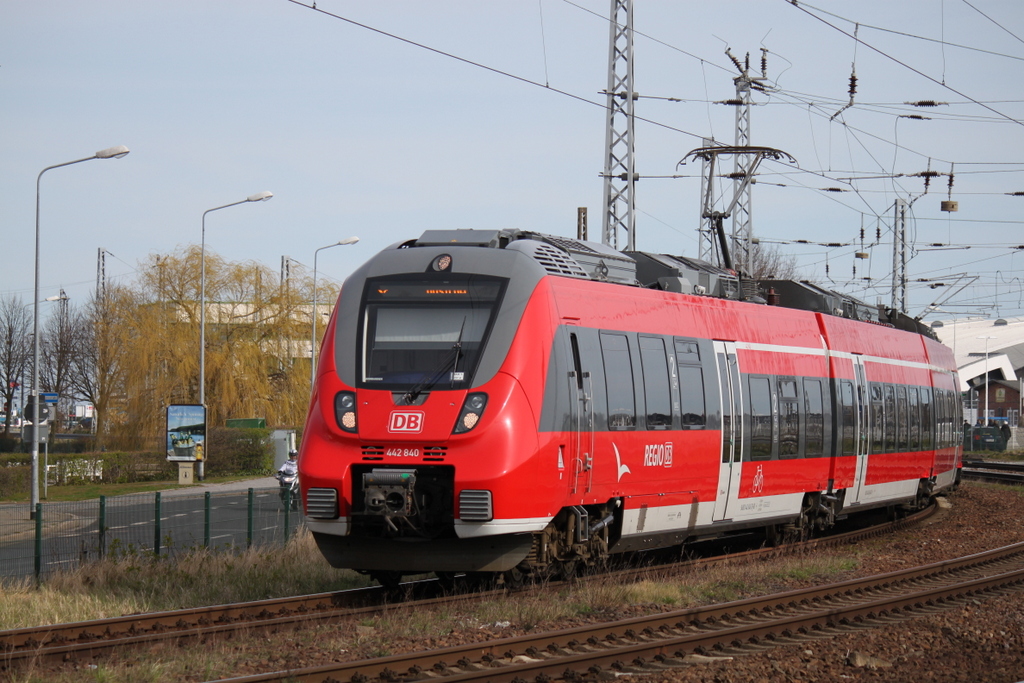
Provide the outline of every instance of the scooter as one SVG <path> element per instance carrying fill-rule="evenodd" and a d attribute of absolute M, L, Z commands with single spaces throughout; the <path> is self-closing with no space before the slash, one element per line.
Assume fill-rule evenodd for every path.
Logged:
<path fill-rule="evenodd" d="M 289 503 L 291 511 L 298 511 L 300 506 L 300 493 L 299 482 L 297 473 L 289 475 L 280 472 L 275 475 L 279 482 L 279 493 L 283 509 L 288 509 Z"/>

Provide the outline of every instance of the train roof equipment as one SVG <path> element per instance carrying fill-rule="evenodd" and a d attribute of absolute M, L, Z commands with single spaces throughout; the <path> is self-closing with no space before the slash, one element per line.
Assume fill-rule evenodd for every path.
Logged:
<path fill-rule="evenodd" d="M 938 339 L 930 327 L 901 312 L 879 305 L 873 306 L 847 294 L 836 292 L 807 281 L 772 279 L 752 280 L 731 269 L 722 268 L 700 259 L 678 255 L 636 251 L 620 252 L 605 244 L 517 229 L 484 230 L 478 229 L 455 229 L 451 230 L 427 230 L 419 238 L 400 243 L 397 248 L 436 247 L 450 246 L 507 249 L 521 252 L 536 260 L 550 275 L 620 284 L 692 295 L 737 300 L 816 312 L 854 320 L 884 325 Z"/>

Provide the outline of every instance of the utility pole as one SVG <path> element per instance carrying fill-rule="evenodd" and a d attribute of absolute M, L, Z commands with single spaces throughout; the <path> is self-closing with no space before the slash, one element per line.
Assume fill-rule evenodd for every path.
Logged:
<path fill-rule="evenodd" d="M 103 247 L 98 248 L 97 267 L 96 294 L 97 302 L 104 298 L 105 298 L 106 289 L 105 256 L 107 252 Z"/>
<path fill-rule="evenodd" d="M 893 272 L 891 309 L 903 313 L 907 313 L 906 292 L 906 221 L 907 205 L 904 200 L 899 198 L 894 201 L 893 240 Z"/>
<path fill-rule="evenodd" d="M 615 249 L 619 248 L 619 230 L 624 231 L 626 236 L 625 250 L 635 250 L 635 186 L 638 176 L 635 170 L 634 105 L 638 96 L 633 87 L 633 21 L 632 0 L 611 0 L 608 86 L 605 93 L 607 97 L 606 156 L 604 171 L 604 213 L 602 235 L 602 242 Z"/>
<path fill-rule="evenodd" d="M 754 159 L 751 155 L 735 155 L 734 160 L 734 168 L 731 177 L 734 182 L 734 209 L 732 213 L 732 248 L 737 269 L 749 275 L 752 271 L 752 194 L 751 190 Z M 749 147 L 751 143 L 750 113 L 751 107 L 751 89 L 762 89 L 766 79 L 766 52 L 762 47 L 761 76 L 755 77 L 750 75 L 749 52 L 746 56 L 742 66 L 727 48 L 726 52 L 740 73 L 734 80 L 736 91 L 736 99 L 728 104 L 736 105 L 735 130 L 735 147 L 740 148 Z"/>
<path fill-rule="evenodd" d="M 700 194 L 701 206 L 699 232 L 698 251 L 699 259 L 712 263 L 719 262 L 721 256 L 717 254 L 715 238 L 716 227 L 713 216 L 705 208 L 708 201 L 713 195 L 713 178 L 709 169 L 713 156 L 709 155 L 701 155 L 701 187 Z M 702 141 L 702 149 L 709 149 L 715 145 L 715 140 L 705 137 Z"/>

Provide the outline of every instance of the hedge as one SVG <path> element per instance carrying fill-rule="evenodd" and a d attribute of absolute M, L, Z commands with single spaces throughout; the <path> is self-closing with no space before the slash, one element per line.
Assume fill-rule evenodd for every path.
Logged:
<path fill-rule="evenodd" d="M 62 485 L 82 484 L 99 479 L 107 483 L 130 483 L 150 481 L 176 481 L 178 476 L 178 463 L 166 461 L 166 453 L 153 451 L 110 451 L 76 454 L 49 453 L 48 463 L 55 468 L 57 482 Z M 213 428 L 207 436 L 206 452 L 210 455 L 205 468 L 205 476 L 228 475 L 261 476 L 273 473 L 274 456 L 269 429 L 253 428 Z M 28 453 L 0 455 L 0 500 L 30 489 L 31 458 Z M 43 455 L 40 453 L 40 469 L 43 465 Z"/>

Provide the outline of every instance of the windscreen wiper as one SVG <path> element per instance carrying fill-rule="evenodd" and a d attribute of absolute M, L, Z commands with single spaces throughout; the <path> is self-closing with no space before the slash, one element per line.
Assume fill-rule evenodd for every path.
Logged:
<path fill-rule="evenodd" d="M 462 346 L 462 339 L 466 321 L 465 315 L 458 337 L 446 356 L 442 359 L 435 370 L 411 388 L 404 396 L 406 402 L 411 405 L 421 394 L 434 386 L 449 368 L 452 368 L 452 386 L 454 382 L 454 374 L 456 370 Z"/>

